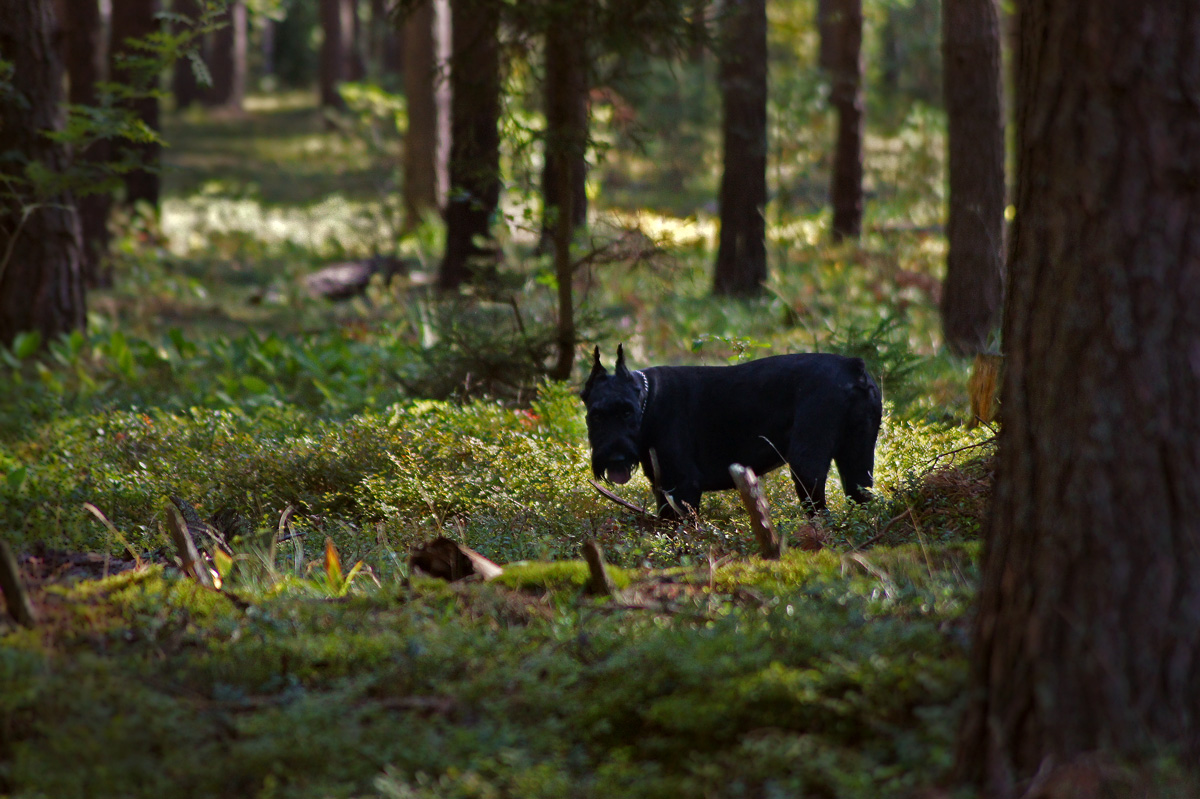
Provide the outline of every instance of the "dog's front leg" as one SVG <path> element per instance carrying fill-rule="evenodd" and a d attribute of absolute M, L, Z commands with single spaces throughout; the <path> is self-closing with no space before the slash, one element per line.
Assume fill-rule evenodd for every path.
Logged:
<path fill-rule="evenodd" d="M 702 493 L 699 488 L 697 482 L 684 482 L 672 482 L 673 488 L 669 489 L 662 489 L 658 483 L 652 484 L 653 493 L 660 518 L 673 520 L 694 514 L 698 510 Z"/>

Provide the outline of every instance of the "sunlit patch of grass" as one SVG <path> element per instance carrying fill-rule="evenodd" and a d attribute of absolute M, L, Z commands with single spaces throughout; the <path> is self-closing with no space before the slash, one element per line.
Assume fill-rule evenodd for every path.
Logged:
<path fill-rule="evenodd" d="M 286 207 L 268 205 L 257 199 L 207 195 L 198 195 L 183 199 L 168 199 L 163 202 L 162 226 L 173 253 L 180 257 L 203 250 L 224 236 L 238 235 L 252 238 L 268 255 L 280 252 L 286 247 L 299 247 L 317 257 L 354 256 L 363 257 L 382 250 L 389 251 L 394 248 L 394 210 L 383 207 L 379 202 L 350 199 L 341 194 L 332 194 L 311 205 Z"/>

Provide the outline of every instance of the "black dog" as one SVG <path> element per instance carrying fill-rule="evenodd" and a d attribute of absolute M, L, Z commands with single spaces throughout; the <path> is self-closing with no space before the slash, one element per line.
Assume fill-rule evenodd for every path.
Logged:
<path fill-rule="evenodd" d="M 876 440 L 882 417 L 881 393 L 860 359 L 830 354 L 794 354 L 775 356 L 727 367 L 687 366 L 657 367 L 631 372 L 624 363 L 623 348 L 619 346 L 614 375 L 603 368 L 597 346 L 592 371 L 581 393 L 586 409 L 595 478 L 623 485 L 639 463 L 650 479 L 660 515 L 669 518 L 677 516 L 667 496 L 683 511 L 698 509 L 702 492 L 734 488 L 728 467 L 737 462 L 761 474 L 788 463 L 800 498 L 814 511 L 825 508 L 825 485 L 831 461 L 836 461 L 847 496 L 858 502 L 869 501 Z"/>

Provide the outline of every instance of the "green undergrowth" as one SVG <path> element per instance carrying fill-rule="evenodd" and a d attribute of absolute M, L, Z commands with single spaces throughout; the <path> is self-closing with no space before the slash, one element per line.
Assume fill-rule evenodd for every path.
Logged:
<path fill-rule="evenodd" d="M 622 576 L 622 594 L 610 601 L 581 594 L 582 563 L 546 568 L 518 567 L 495 583 L 451 585 L 428 580 L 387 581 L 334 602 L 285 593 L 250 597 L 245 607 L 158 567 L 36 594 L 44 623 L 34 632 L 7 631 L 0 640 L 0 790 L 15 796 L 338 796 L 427 797 L 894 796 L 934 782 L 950 762 L 956 707 L 965 678 L 964 626 L 975 573 L 975 547 L 947 548 L 932 561 L 915 545 L 854 555 L 794 552 L 775 565 L 758 561 Z"/>
<path fill-rule="evenodd" d="M 247 410 L 117 411 L 56 420 L 17 444 L 0 448 L 0 463 L 10 476 L 0 483 L 1 520 L 17 544 L 154 557 L 168 551 L 165 510 L 170 496 L 182 496 L 205 516 L 232 510 L 260 529 L 273 527 L 288 504 L 297 510 L 293 528 L 304 537 L 309 559 L 318 555 L 329 537 L 347 558 L 364 559 L 377 571 L 394 570 L 411 545 L 444 534 L 499 562 L 573 559 L 586 538 L 597 538 L 614 564 L 663 566 L 754 551 L 745 513 L 733 492 L 706 494 L 699 519 L 680 525 L 655 524 L 608 502 L 593 490 L 581 404 L 570 385 L 547 383 L 529 408 L 513 408 L 490 400 L 465 403 L 411 401 L 333 421 L 293 407 Z M 925 486 L 930 479 L 942 479 L 950 489 L 957 473 L 940 467 L 974 463 L 990 451 L 989 434 L 936 423 L 901 421 L 889 415 L 880 438 L 876 467 L 877 499 L 863 508 L 844 502 L 835 476 L 830 479 L 831 514 L 818 522 L 829 541 L 839 547 L 921 540 L 948 542 L 975 537 L 989 480 L 984 466 L 960 475 L 960 491 L 944 490 L 931 497 Z M 764 487 L 780 530 L 790 536 L 810 527 L 785 468 L 765 478 Z M 640 475 L 620 492 L 644 508 L 652 503 L 648 482 Z M 83 506 L 97 507 L 114 527 L 116 534 Z"/>

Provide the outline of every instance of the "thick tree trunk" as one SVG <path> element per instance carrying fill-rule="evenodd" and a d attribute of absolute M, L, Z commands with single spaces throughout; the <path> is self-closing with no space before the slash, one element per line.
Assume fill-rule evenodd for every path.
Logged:
<path fill-rule="evenodd" d="M 404 138 L 403 193 L 407 229 L 418 227 L 426 213 L 440 212 L 444 204 L 448 181 L 448 158 L 449 86 L 445 72 L 443 37 L 448 8 L 444 0 L 426 0 L 411 12 L 404 25 L 403 75 L 408 114 L 408 128 Z"/>
<path fill-rule="evenodd" d="M 104 77 L 105 51 L 103 37 L 103 22 L 97 0 L 61 0 L 56 5 L 58 20 L 62 30 L 61 47 L 69 84 L 68 101 L 73 104 L 96 107 L 99 103 L 96 86 Z M 108 192 L 97 192 L 76 197 L 76 205 L 81 229 L 83 246 L 81 267 L 85 284 L 92 288 L 111 284 L 111 276 L 105 271 L 103 263 L 109 247 L 110 238 L 107 225 L 112 199 Z M 99 140 L 74 155 L 78 161 L 95 164 L 107 161 L 110 148 L 107 141 Z"/>
<path fill-rule="evenodd" d="M 5 178 L 5 190 L 0 193 L 0 344 L 10 345 L 20 332 L 39 331 L 44 341 L 85 326 L 84 291 L 81 268 L 81 233 L 72 198 L 66 194 L 42 195 L 20 180 Z M 0 94 L 0 175 L 20 176 L 26 164 L 35 162 L 53 172 L 62 172 L 69 163 L 65 146 L 46 138 L 45 132 L 59 127 L 64 73 L 53 38 L 55 25 L 52 4 L 38 0 L 8 0 L 0 5 L 0 52 L 13 65 L 12 90 Z"/>
<path fill-rule="evenodd" d="M 487 242 L 491 237 L 491 219 L 498 205 L 500 189 L 498 126 L 501 88 L 498 11 L 493 0 L 451 0 L 452 32 L 450 185 L 446 216 L 446 247 L 436 283 L 441 290 L 453 289 L 477 276 L 484 276 L 495 268 L 497 253 Z"/>
<path fill-rule="evenodd" d="M 767 143 L 767 93 L 766 0 L 739 0 L 727 4 L 721 40 L 719 78 L 723 109 L 723 173 L 720 188 L 720 237 L 714 272 L 714 294 L 746 296 L 760 293 L 767 278 L 764 207 L 767 200 L 766 177 Z"/>
<path fill-rule="evenodd" d="M 960 355 L 971 355 L 985 350 L 990 336 L 999 323 L 1003 283 L 1003 219 L 1005 196 L 1004 159 L 1004 126 L 1001 97 L 1001 58 L 999 9 L 997 0 L 945 0 L 943 7 L 943 38 L 945 97 L 948 120 L 949 193 L 947 278 L 944 283 L 941 305 L 944 336 L 949 348 Z"/>
<path fill-rule="evenodd" d="M 152 129 L 160 130 L 158 97 L 151 93 L 157 90 L 158 74 L 134 67 L 127 63 L 124 57 L 136 57 L 142 53 L 126 45 L 130 39 L 141 39 L 159 30 L 159 22 L 154 18 L 159 9 L 158 0 L 112 0 L 112 17 L 110 59 L 110 80 L 137 88 L 143 94 L 135 99 L 126 101 L 125 105 Z M 124 200 L 129 206 L 142 201 L 157 209 L 159 204 L 160 184 L 158 171 L 161 159 L 161 147 L 155 143 L 118 142 L 114 146 L 114 153 L 118 158 L 131 156 L 137 159 L 144 167 L 127 172 L 124 177 L 126 192 Z"/>
<path fill-rule="evenodd" d="M 1036 773 L 1093 752 L 1139 759 L 1175 749 L 1184 764 L 1200 763 L 1200 414 L 1200 196 L 1195 175 L 1200 175 L 1200 6 L 1190 0 L 1030 0 L 1021 5 L 1018 68 L 1018 182 L 1005 323 L 1006 371 L 998 475 L 985 548 L 971 675 L 972 689 L 958 748 L 958 773 L 994 799 L 1021 796 Z"/>
<path fill-rule="evenodd" d="M 205 94 L 206 104 L 235 111 L 241 111 L 244 103 L 247 74 L 247 39 L 248 27 L 247 8 L 245 0 L 232 0 L 221 19 L 223 26 L 214 33 L 210 67 L 214 84 Z"/>
<path fill-rule="evenodd" d="M 571 231 L 586 225 L 587 213 L 586 178 L 586 151 L 589 127 L 588 110 L 588 68 L 587 43 L 578 21 L 569 17 L 554 20 L 546 33 L 545 70 L 546 149 L 542 177 L 543 208 L 542 237 L 543 247 L 554 239 L 560 206 L 567 207 L 562 191 L 569 190 L 570 226 Z M 559 178 L 559 170 L 564 167 L 569 171 L 565 181 Z"/>
<path fill-rule="evenodd" d="M 833 215 L 832 229 L 835 240 L 859 237 L 861 230 L 863 211 L 863 101 L 862 79 L 863 71 L 861 52 L 863 24 L 862 0 L 829 0 L 832 6 L 832 17 L 829 22 L 833 46 L 827 57 L 832 60 L 830 102 L 837 112 L 838 120 L 831 188 Z"/>
<path fill-rule="evenodd" d="M 343 110 L 345 106 L 338 89 L 341 83 L 349 79 L 350 71 L 350 60 L 353 44 L 354 21 L 350 6 L 350 0 L 319 0 L 319 14 L 323 36 L 320 52 L 319 96 L 321 106 L 326 109 Z"/>

